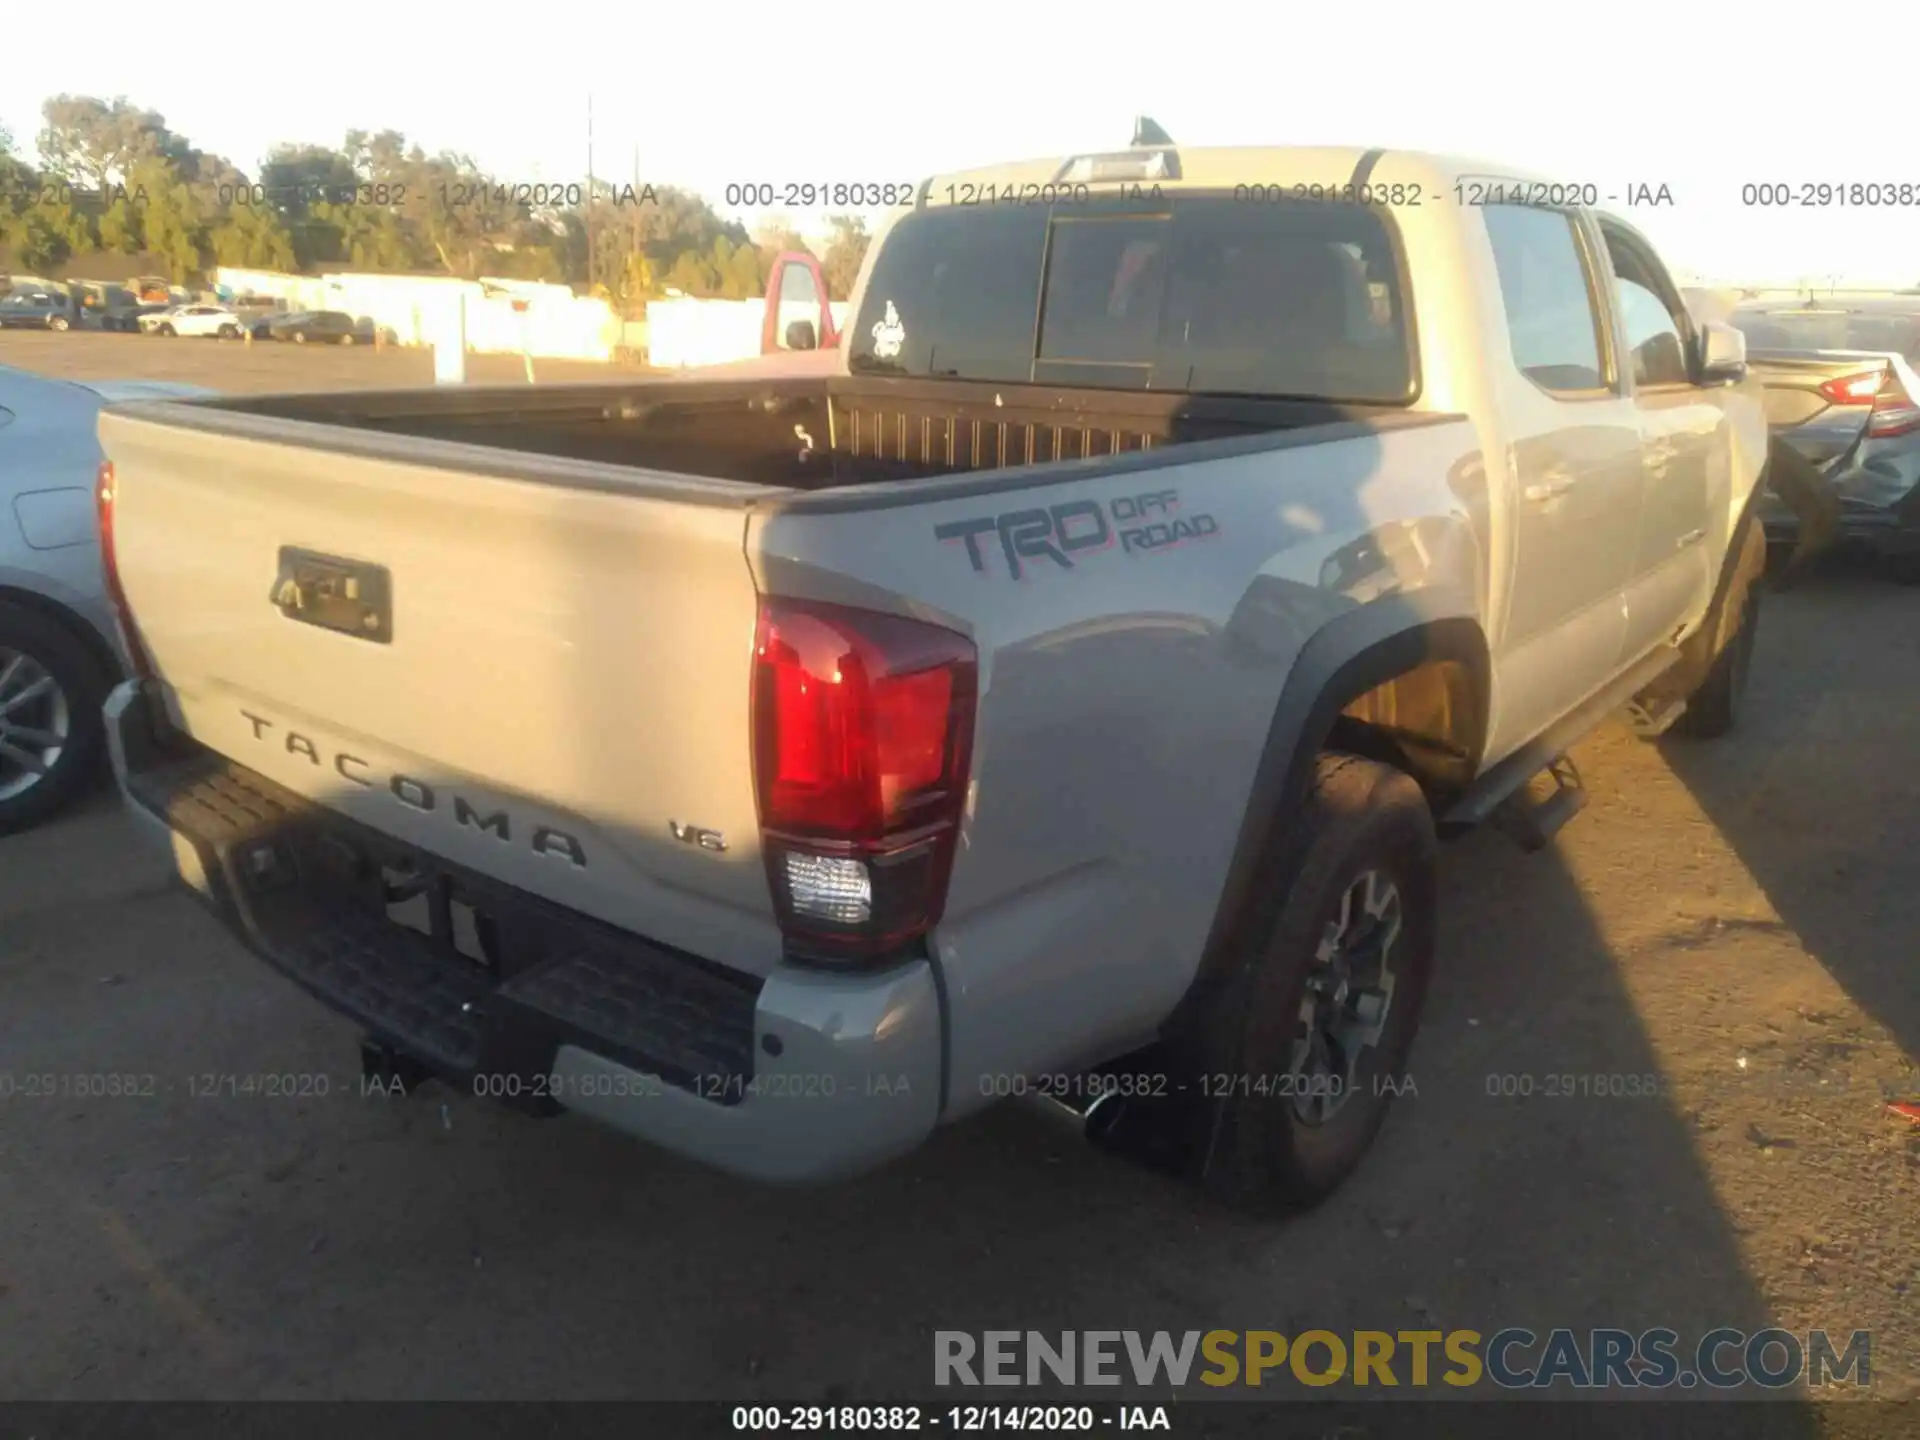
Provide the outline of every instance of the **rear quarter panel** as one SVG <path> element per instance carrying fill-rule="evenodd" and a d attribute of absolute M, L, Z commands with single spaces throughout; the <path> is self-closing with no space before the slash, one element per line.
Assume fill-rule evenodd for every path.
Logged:
<path fill-rule="evenodd" d="M 1485 480 L 1473 431 L 1462 420 L 1435 423 L 1271 448 L 1243 439 L 1026 471 L 1020 484 L 964 476 L 772 503 L 750 519 L 747 550 L 761 591 L 860 605 L 919 617 L 969 634 L 979 649 L 982 682 L 974 763 L 948 904 L 933 944 L 950 1005 L 949 1115 L 986 1103 L 996 1077 L 1108 1060 L 1149 1039 L 1191 982 L 1208 935 L 1282 687 L 1304 643 L 1334 618 L 1371 608 L 1382 635 L 1418 616 L 1477 617 L 1478 535 L 1484 530 Z M 997 528 L 943 541 L 938 527 L 1065 505 L 1080 507 L 1072 534 L 1105 539 L 1057 559 L 1012 554 Z M 1170 544 L 1148 545 L 1143 525 L 1181 520 L 1194 532 Z"/>
<path fill-rule="evenodd" d="M 0 595 L 12 589 L 51 603 L 89 629 L 104 652 L 118 655 L 117 635 L 103 586 L 95 532 L 93 486 L 102 454 L 95 431 L 102 398 L 86 387 L 0 366 Z"/>

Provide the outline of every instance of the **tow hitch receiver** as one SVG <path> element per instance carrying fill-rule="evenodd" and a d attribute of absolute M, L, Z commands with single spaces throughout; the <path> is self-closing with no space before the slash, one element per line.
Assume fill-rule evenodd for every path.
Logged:
<path fill-rule="evenodd" d="M 435 1077 L 426 1066 L 369 1035 L 360 1041 L 363 1093 L 396 1096 L 410 1095 Z"/>

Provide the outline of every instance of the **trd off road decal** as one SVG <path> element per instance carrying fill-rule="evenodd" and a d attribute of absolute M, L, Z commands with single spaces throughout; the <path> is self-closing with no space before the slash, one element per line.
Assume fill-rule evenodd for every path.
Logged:
<path fill-rule="evenodd" d="M 1075 569 L 1075 557 L 1119 548 L 1126 555 L 1162 551 L 1217 535 L 1220 529 L 1211 514 L 1181 515 L 1178 490 L 1170 489 L 1101 502 L 1090 499 L 1061 502 L 1050 507 L 1013 510 L 994 515 L 936 525 L 935 538 L 948 543 L 963 542 L 974 571 L 989 573 L 990 537 L 996 535 L 1009 577 L 1023 579 L 1031 562 L 1048 560 L 1061 569 Z"/>

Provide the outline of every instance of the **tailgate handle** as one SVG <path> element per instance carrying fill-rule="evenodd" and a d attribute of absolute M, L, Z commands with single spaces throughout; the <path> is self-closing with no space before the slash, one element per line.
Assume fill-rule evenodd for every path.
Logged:
<path fill-rule="evenodd" d="M 278 570 L 268 599 L 287 619 L 378 643 L 392 642 L 391 586 L 389 572 L 383 566 L 291 547 L 281 547 L 278 556 Z"/>

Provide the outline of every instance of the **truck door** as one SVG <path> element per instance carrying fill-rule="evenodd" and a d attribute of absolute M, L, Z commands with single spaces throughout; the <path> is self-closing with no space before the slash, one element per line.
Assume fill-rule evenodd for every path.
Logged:
<path fill-rule="evenodd" d="M 1723 551 L 1732 480 L 1731 424 L 1712 393 L 1694 383 L 1694 325 L 1679 293 L 1649 245 L 1616 221 L 1599 224 L 1608 252 L 1623 367 L 1629 381 L 1642 444 L 1641 495 L 1626 591 L 1627 624 L 1619 664 L 1630 665 L 1702 612 L 1711 597 L 1715 557 Z"/>
<path fill-rule="evenodd" d="M 798 252 L 783 252 L 775 258 L 767 292 L 761 351 L 765 354 L 830 347 L 836 343 L 824 274 L 816 257 Z"/>
<path fill-rule="evenodd" d="M 1489 458 L 1490 468 L 1505 469 L 1512 519 L 1507 539 L 1507 595 L 1495 632 L 1496 690 L 1489 758 L 1497 758 L 1567 714 L 1610 678 L 1625 630 L 1623 592 L 1635 537 L 1641 486 L 1641 439 L 1635 407 L 1618 380 L 1597 240 L 1574 212 L 1524 205 L 1480 206 L 1496 270 L 1512 361 L 1492 364 L 1507 454 Z"/>

